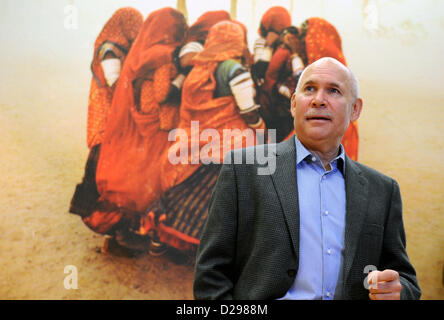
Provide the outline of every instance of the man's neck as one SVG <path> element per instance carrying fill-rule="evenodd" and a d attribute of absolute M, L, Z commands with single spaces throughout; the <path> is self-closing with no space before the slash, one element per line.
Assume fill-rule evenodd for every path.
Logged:
<path fill-rule="evenodd" d="M 313 154 L 317 156 L 321 161 L 324 167 L 327 171 L 331 170 L 330 162 L 339 155 L 340 147 L 339 149 L 340 144 L 341 143 L 330 146 L 326 145 L 328 144 L 308 145 L 301 141 L 301 142 L 305 147 L 308 150 Z"/>
<path fill-rule="evenodd" d="M 333 159 L 337 157 L 339 150 L 339 146 L 338 149 L 335 151 L 324 153 L 317 151 L 308 149 L 311 153 L 315 154 L 321 161 L 326 171 L 330 171 L 331 170 L 331 166 L 330 164 Z"/>

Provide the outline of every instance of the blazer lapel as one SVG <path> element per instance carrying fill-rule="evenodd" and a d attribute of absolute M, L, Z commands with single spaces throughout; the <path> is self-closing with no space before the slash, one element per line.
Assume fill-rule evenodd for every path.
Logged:
<path fill-rule="evenodd" d="M 346 198 L 346 222 L 345 226 L 344 253 L 344 283 L 345 283 L 351 268 L 356 252 L 358 243 L 362 229 L 363 223 L 367 212 L 368 200 L 368 182 L 358 167 L 346 155 L 346 172 L 345 176 Z"/>
<path fill-rule="evenodd" d="M 296 150 L 294 138 L 291 138 L 281 143 L 277 144 L 276 149 L 276 170 L 271 176 L 275 188 L 282 207 L 287 227 L 292 240 L 297 259 L 299 256 L 299 212 L 298 195 L 296 169 Z"/>

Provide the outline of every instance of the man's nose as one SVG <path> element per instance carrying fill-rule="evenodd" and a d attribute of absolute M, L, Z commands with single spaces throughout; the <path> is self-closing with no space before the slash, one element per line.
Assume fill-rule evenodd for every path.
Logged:
<path fill-rule="evenodd" d="M 311 104 L 312 107 L 315 108 L 325 107 L 326 106 L 326 102 L 323 90 L 318 90 L 314 96 L 312 101 Z"/>

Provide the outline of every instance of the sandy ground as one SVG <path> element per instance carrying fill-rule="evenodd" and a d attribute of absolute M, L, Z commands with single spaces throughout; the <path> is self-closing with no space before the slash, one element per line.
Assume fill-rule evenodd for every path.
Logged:
<path fill-rule="evenodd" d="M 21 95 L 14 90 L 11 95 L 17 94 L 17 105 L 5 105 L 0 103 L 0 145 L 3 151 L 0 160 L 0 175 L 5 183 L 0 184 L 0 207 L 2 211 L 0 218 L 0 299 L 192 299 L 193 267 L 175 263 L 166 257 L 153 257 L 145 254 L 133 259 L 102 254 L 100 250 L 103 243 L 103 236 L 95 234 L 82 223 L 79 217 L 68 213 L 69 205 L 75 186 L 82 179 L 88 151 L 85 145 L 85 127 L 87 95 L 79 96 L 68 89 L 61 95 L 56 95 L 49 84 L 28 90 L 27 94 Z M 64 273 L 65 266 L 76 266 L 78 274 L 78 290 L 66 290 L 64 286 L 65 277 L 70 275 Z"/>
<path fill-rule="evenodd" d="M 87 229 L 77 216 L 68 214 L 69 203 L 75 186 L 82 177 L 87 154 L 85 143 L 86 94 L 72 89 L 66 91 L 63 96 L 55 94 L 51 87 L 39 87 L 25 95 L 18 94 L 17 105 L 0 103 L 0 145 L 2 149 L 0 160 L 0 175 L 3 181 L 0 186 L 0 298 L 5 299 L 192 299 L 192 267 L 174 263 L 167 258 L 144 255 L 133 259 L 100 254 L 103 238 Z M 442 106 L 443 98 L 406 90 L 386 94 L 386 89 L 364 81 L 361 86 L 366 105 L 360 122 L 361 144 L 360 161 L 398 179 L 404 202 L 404 218 L 410 259 L 416 268 L 424 299 L 444 299 L 442 272 L 444 260 L 444 172 L 441 167 L 444 156 L 443 126 L 444 110 Z M 78 273 L 78 290 L 64 289 L 64 268 L 69 265 L 76 266 Z"/>

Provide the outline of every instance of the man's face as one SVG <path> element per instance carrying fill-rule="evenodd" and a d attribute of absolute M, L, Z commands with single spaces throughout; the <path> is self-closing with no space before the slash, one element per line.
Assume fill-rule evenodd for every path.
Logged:
<path fill-rule="evenodd" d="M 292 96 L 291 105 L 291 112 L 294 119 L 295 132 L 299 139 L 305 146 L 314 150 L 321 150 L 327 148 L 338 147 L 344 134 L 347 129 L 350 122 L 356 120 L 359 116 L 362 106 L 362 100 L 358 98 L 355 102 L 352 93 L 352 82 L 348 70 L 338 62 L 336 63 L 328 59 L 324 59 L 315 63 L 308 68 L 300 80 L 299 90 Z"/>

